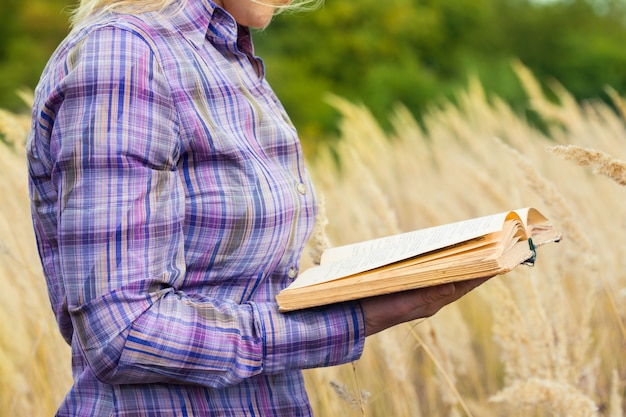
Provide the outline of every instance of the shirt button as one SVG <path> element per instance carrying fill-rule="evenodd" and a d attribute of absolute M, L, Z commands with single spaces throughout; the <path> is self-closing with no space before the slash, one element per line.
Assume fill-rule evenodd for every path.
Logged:
<path fill-rule="evenodd" d="M 290 279 L 294 279 L 297 275 L 297 271 L 295 267 L 291 267 L 288 271 L 288 273 L 287 274 Z"/>
<path fill-rule="evenodd" d="M 300 182 L 297 186 L 297 190 L 300 194 L 305 195 L 306 193 L 306 188 L 305 184 L 301 183 Z"/>

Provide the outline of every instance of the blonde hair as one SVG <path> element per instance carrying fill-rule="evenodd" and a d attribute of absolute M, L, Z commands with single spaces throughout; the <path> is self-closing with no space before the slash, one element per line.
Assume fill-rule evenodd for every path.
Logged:
<path fill-rule="evenodd" d="M 142 12 L 159 11 L 163 10 L 175 2 L 180 2 L 179 8 L 183 8 L 188 0 L 154 0 L 150 1 L 136 0 L 81 0 L 76 8 L 72 11 L 71 18 L 71 23 L 74 27 L 83 20 L 90 16 L 110 11 L 122 13 L 135 13 Z"/>
<path fill-rule="evenodd" d="M 175 9 L 177 11 L 182 10 L 185 6 L 188 0 L 153 0 L 149 1 L 141 0 L 80 0 L 78 6 L 72 11 L 70 22 L 73 27 L 88 17 L 94 15 L 106 12 L 129 13 L 139 13 L 155 11 L 162 11 L 175 3 L 179 3 Z M 288 11 L 304 11 L 312 10 L 320 6 L 324 0 L 293 0 L 285 5 L 276 6 L 276 13 Z M 249 0 L 253 2 L 266 4 L 264 0 Z"/>

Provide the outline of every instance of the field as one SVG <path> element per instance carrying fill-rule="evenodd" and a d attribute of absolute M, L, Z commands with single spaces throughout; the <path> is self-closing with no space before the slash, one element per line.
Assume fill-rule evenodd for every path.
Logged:
<path fill-rule="evenodd" d="M 487 97 L 478 83 L 471 83 L 454 104 L 447 102 L 432 108 L 420 125 L 400 106 L 391 115 L 392 133 L 384 133 L 365 108 L 335 97 L 328 99 L 342 113 L 341 140 L 333 150 L 318 150 L 308 163 L 321 201 L 319 227 L 302 259 L 305 266 L 315 262 L 323 247 L 361 240 L 525 206 L 539 207 L 563 233 L 563 242 L 540 248 L 535 267 L 522 267 L 494 279 L 431 318 L 399 326 L 369 338 L 363 357 L 358 362 L 338 367 L 306 371 L 307 385 L 317 416 L 418 416 L 531 417 L 624 416 L 626 371 L 626 167 L 626 100 L 612 91 L 613 106 L 598 102 L 579 104 L 555 83 L 551 91 L 559 100 L 549 100 L 525 67 L 515 68 L 545 128 L 540 131 L 496 97 Z M 0 191 L 5 196 L 0 218 L 0 320 L 0 416 L 51 416 L 70 383 L 69 356 L 52 319 L 31 232 L 22 147 L 29 121 L 26 117 L 0 112 L 0 126 L 5 136 L 0 151 Z"/>

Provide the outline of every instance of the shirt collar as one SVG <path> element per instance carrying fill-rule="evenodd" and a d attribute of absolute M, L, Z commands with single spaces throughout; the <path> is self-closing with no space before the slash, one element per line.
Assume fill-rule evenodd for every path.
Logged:
<path fill-rule="evenodd" d="M 172 21 L 184 37 L 190 40 L 197 49 L 202 48 L 204 43 L 207 38 L 213 43 L 217 45 L 223 45 L 230 49 L 239 49 L 246 53 L 253 54 L 253 48 L 250 36 L 249 28 L 240 26 L 224 9 L 216 5 L 210 0 L 189 0 L 183 10 L 175 15 Z"/>

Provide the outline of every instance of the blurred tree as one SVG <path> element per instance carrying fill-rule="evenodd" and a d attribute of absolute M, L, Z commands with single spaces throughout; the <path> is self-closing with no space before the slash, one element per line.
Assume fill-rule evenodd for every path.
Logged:
<path fill-rule="evenodd" d="M 554 2 L 530 8 L 525 6 L 522 2 L 512 2 L 511 6 L 502 10 L 503 19 L 501 23 L 507 32 L 508 36 L 502 52 L 508 49 L 508 55 L 518 57 L 533 70 L 538 77 L 544 79 L 555 78 L 578 98 L 582 99 L 601 96 L 605 87 L 610 86 L 624 93 L 626 86 L 626 74 L 624 70 L 626 62 L 626 17 L 623 0 L 586 1 L 577 0 L 569 2 Z"/>
<path fill-rule="evenodd" d="M 261 36 L 257 36 L 257 49 L 266 59 L 269 78 L 299 127 L 307 135 L 326 131 L 335 125 L 333 110 L 323 104 L 323 95 L 329 91 L 354 100 L 363 101 L 383 122 L 390 108 L 397 102 L 402 102 L 417 113 L 423 110 L 426 104 L 440 93 L 450 92 L 462 85 L 462 68 L 457 65 L 469 38 L 467 33 L 477 33 L 487 19 L 491 2 L 487 0 L 388 0 L 383 4 L 375 0 L 362 0 L 358 2 L 343 0 L 327 1 L 324 8 L 309 14 L 279 16 Z M 307 97 L 297 95 L 299 89 L 293 87 L 292 80 L 309 80 L 308 90 L 315 95 Z"/>
<path fill-rule="evenodd" d="M 394 103 L 403 102 L 418 116 L 434 101 L 442 97 L 451 98 L 454 92 L 466 85 L 468 76 L 478 76 L 487 90 L 501 96 L 522 110 L 526 103 L 524 94 L 510 66 L 511 60 L 519 58 L 542 80 L 557 79 L 579 99 L 602 97 L 606 85 L 623 92 L 626 87 L 626 74 L 623 70 L 626 58 L 626 14 L 624 0 L 577 0 L 559 1 L 519 0 L 387 0 L 383 3 L 373 0 L 327 0 L 323 9 L 310 13 L 280 16 L 263 32 L 257 35 L 257 50 L 266 60 L 269 79 L 284 103 L 304 137 L 316 136 L 329 131 L 336 125 L 336 115 L 324 102 L 325 92 L 332 92 L 367 105 L 383 124 Z"/>
<path fill-rule="evenodd" d="M 69 0 L 1 0 L 0 5 L 0 107 L 9 109 L 14 111 L 25 110 L 25 105 L 15 93 L 17 89 L 26 88 L 33 89 L 49 57 L 60 41 L 67 34 L 69 26 L 67 13 L 63 13 L 64 8 L 70 4 Z"/>

